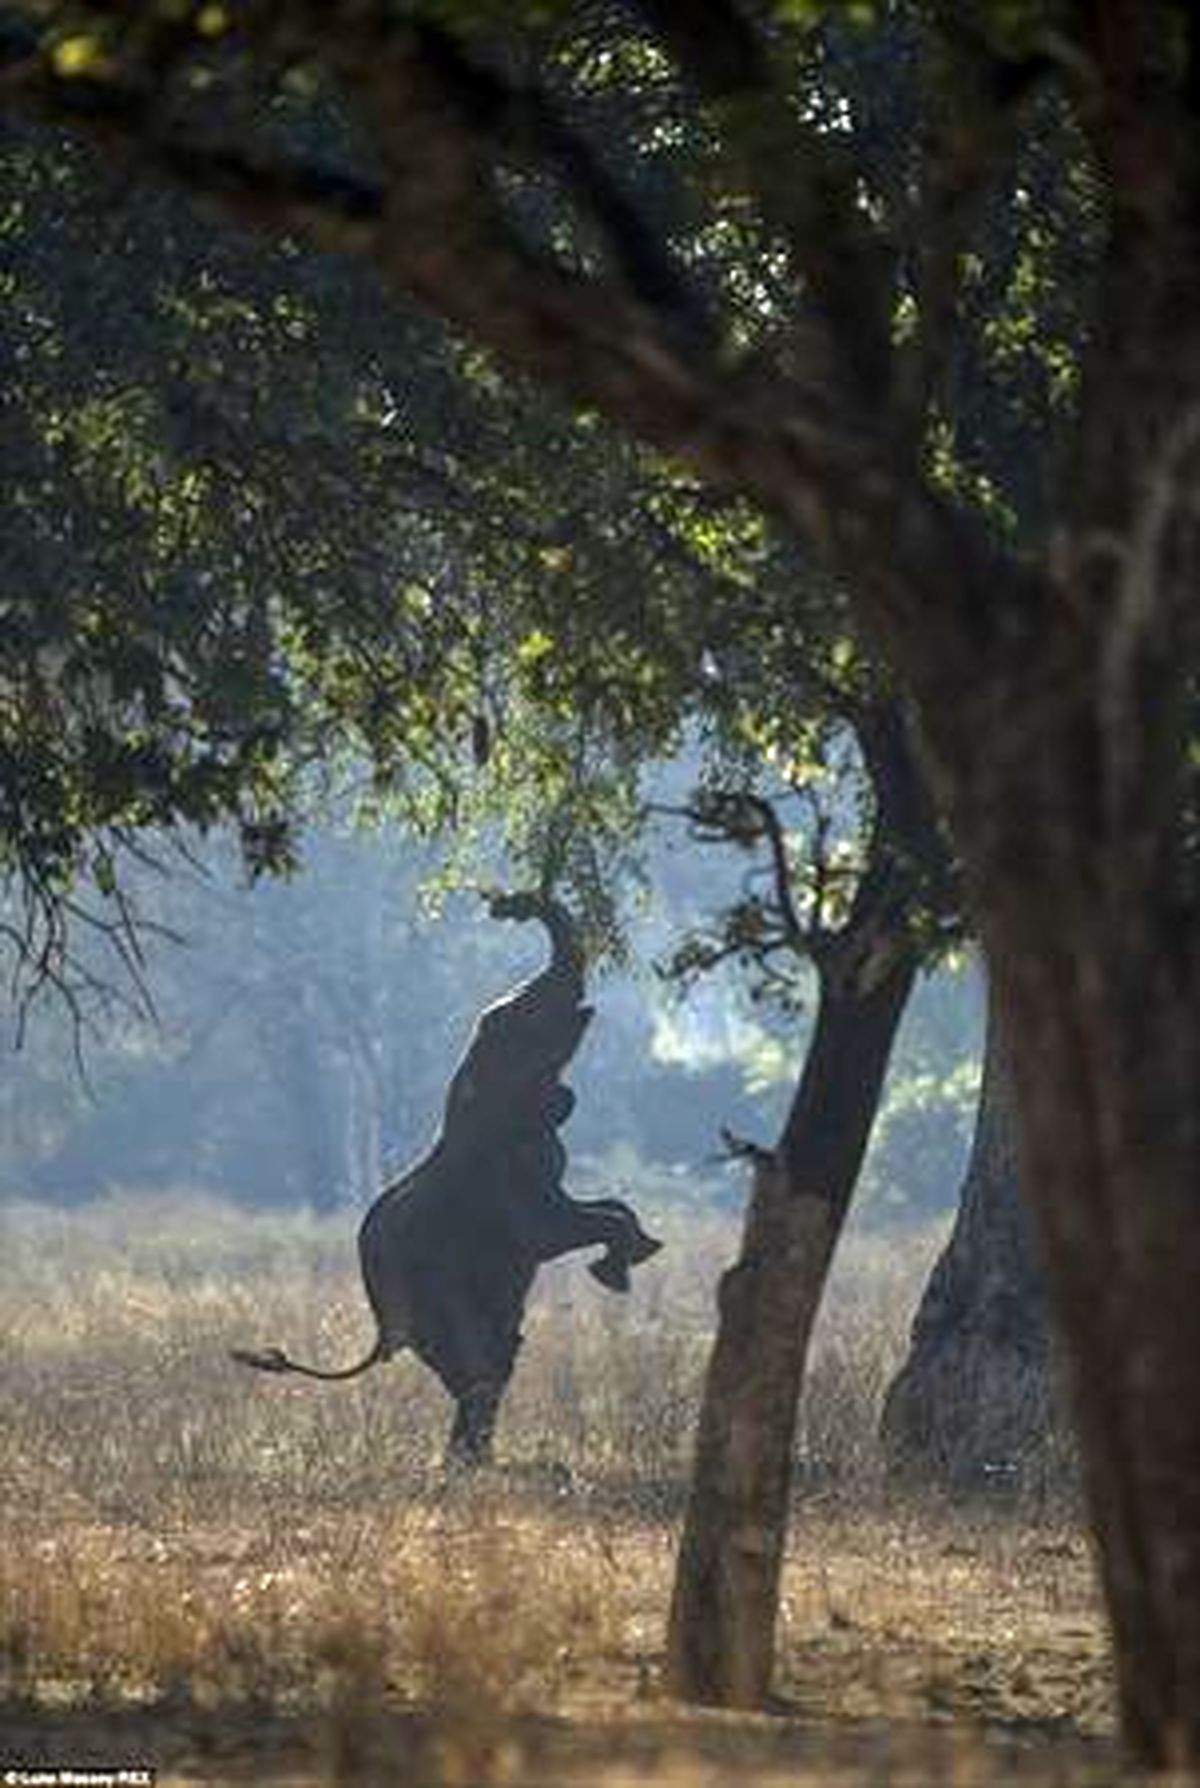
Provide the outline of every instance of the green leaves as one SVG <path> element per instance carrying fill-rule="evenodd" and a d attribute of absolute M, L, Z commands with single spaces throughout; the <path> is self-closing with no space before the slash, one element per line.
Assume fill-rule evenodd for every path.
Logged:
<path fill-rule="evenodd" d="M 67 81 L 97 75 L 104 73 L 107 63 L 103 38 L 99 33 L 77 33 L 62 36 L 54 42 L 51 52 L 52 65 L 56 74 Z"/>
<path fill-rule="evenodd" d="M 552 636 L 541 628 L 535 628 L 518 641 L 516 648 L 516 661 L 519 666 L 526 668 L 539 664 L 555 651 L 555 642 Z"/>
<path fill-rule="evenodd" d="M 770 11 L 782 25 L 809 30 L 828 19 L 846 23 L 856 28 L 866 30 L 878 22 L 884 10 L 879 0 L 771 0 Z"/>

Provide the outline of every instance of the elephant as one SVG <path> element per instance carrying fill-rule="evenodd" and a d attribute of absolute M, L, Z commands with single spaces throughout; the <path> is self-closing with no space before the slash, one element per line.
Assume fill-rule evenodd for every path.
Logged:
<path fill-rule="evenodd" d="M 453 1463 L 476 1465 L 489 1459 L 498 1409 L 516 1360 L 527 1299 L 540 1265 L 575 1251 L 595 1247 L 603 1251 L 587 1270 L 614 1293 L 629 1290 L 630 1269 L 661 1249 L 628 1205 L 616 1198 L 575 1199 L 563 1188 L 566 1154 L 559 1132 L 574 1108 L 574 1094 L 559 1079 L 594 1015 L 584 1000 L 584 960 L 573 921 L 559 902 L 537 894 L 492 895 L 489 908 L 494 918 L 541 921 L 550 939 L 551 957 L 542 972 L 482 1012 L 447 1093 L 441 1132 L 428 1154 L 384 1190 L 368 1210 L 358 1232 L 359 1264 L 378 1330 L 368 1354 L 348 1367 L 327 1370 L 297 1362 L 278 1348 L 232 1350 L 235 1361 L 261 1370 L 346 1381 L 407 1348 L 435 1371 L 456 1404 L 446 1457 Z"/>

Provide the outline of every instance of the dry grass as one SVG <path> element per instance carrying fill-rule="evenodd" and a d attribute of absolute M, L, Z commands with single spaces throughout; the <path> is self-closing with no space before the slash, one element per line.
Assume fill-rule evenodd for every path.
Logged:
<path fill-rule="evenodd" d="M 852 1242 L 829 1304 L 803 1427 L 804 1446 L 833 1468 L 833 1486 L 800 1501 L 786 1579 L 778 1684 L 789 1718 L 690 1715 L 659 1700 L 656 1683 L 689 1440 L 717 1273 L 734 1242 L 730 1224 L 681 1220 L 630 1301 L 606 1298 L 576 1267 L 544 1274 L 500 1437 L 501 1468 L 475 1483 L 444 1483 L 437 1463 L 447 1416 L 441 1392 L 417 1364 L 403 1361 L 344 1387 L 281 1382 L 241 1373 L 224 1359 L 228 1344 L 277 1341 L 326 1359 L 350 1356 L 368 1336 L 347 1223 L 248 1216 L 202 1200 L 135 1200 L 65 1217 L 30 1207 L 3 1213 L 0 1288 L 6 1385 L 0 1432 L 5 1531 L 0 1551 L 0 1759 L 141 1760 L 207 1780 L 666 1783 L 973 1780 L 1015 1771 L 1030 1779 L 1108 1779 L 1106 1662 L 1086 1551 L 1077 1532 L 1010 1512 L 890 1507 L 873 1475 L 872 1426 L 932 1246 Z"/>

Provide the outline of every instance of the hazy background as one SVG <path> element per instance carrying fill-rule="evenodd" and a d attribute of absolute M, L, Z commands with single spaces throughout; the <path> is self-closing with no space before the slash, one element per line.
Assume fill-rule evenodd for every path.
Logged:
<path fill-rule="evenodd" d="M 145 972 L 155 1016 L 140 1016 L 121 1002 L 99 1014 L 82 1035 L 82 1074 L 71 1018 L 51 1002 L 33 1011 L 19 1049 L 11 1019 L 0 1086 L 0 1196 L 75 1204 L 119 1189 L 216 1193 L 253 1207 L 357 1208 L 429 1143 L 437 1128 L 445 1088 L 478 1011 L 542 962 L 541 930 L 490 921 L 478 897 L 459 891 L 432 904 L 427 889 L 437 863 L 426 847 L 393 833 L 332 826 L 308 834 L 300 875 L 247 888 L 231 853 L 216 842 L 166 877 L 147 867 L 134 890 L 143 913 L 174 935 L 150 940 Z M 576 1187 L 595 1181 L 671 1204 L 726 1208 L 740 1201 L 744 1176 L 720 1159 L 719 1127 L 770 1142 L 803 1059 L 810 1013 L 782 1014 L 752 999 L 744 977 L 731 967 L 681 993 L 655 972 L 654 962 L 734 893 L 742 867 L 735 854 L 666 835 L 654 846 L 643 893 L 629 900 L 628 963 L 593 975 L 597 1017 L 570 1073 L 579 1103 L 567 1135 Z M 927 1221 L 952 1206 L 972 1120 L 982 1033 L 981 988 L 970 964 L 923 978 L 904 1023 L 859 1200 L 859 1220 L 872 1225 Z"/>

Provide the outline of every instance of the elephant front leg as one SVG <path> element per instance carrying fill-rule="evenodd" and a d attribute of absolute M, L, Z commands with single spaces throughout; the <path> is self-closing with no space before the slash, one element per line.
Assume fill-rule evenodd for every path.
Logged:
<path fill-rule="evenodd" d="M 546 1260 L 581 1249 L 598 1246 L 605 1250 L 600 1259 L 590 1264 L 588 1270 L 607 1289 L 623 1292 L 629 1290 L 631 1268 L 658 1252 L 663 1245 L 644 1230 L 632 1209 L 617 1199 L 577 1200 L 563 1196 L 544 1212 L 540 1237 L 541 1257 Z"/>
<path fill-rule="evenodd" d="M 616 1292 L 624 1293 L 630 1290 L 630 1269 L 660 1251 L 663 1244 L 650 1236 L 635 1222 L 634 1232 L 626 1231 L 612 1241 L 599 1259 L 590 1263 L 587 1270 L 601 1285 Z"/>

